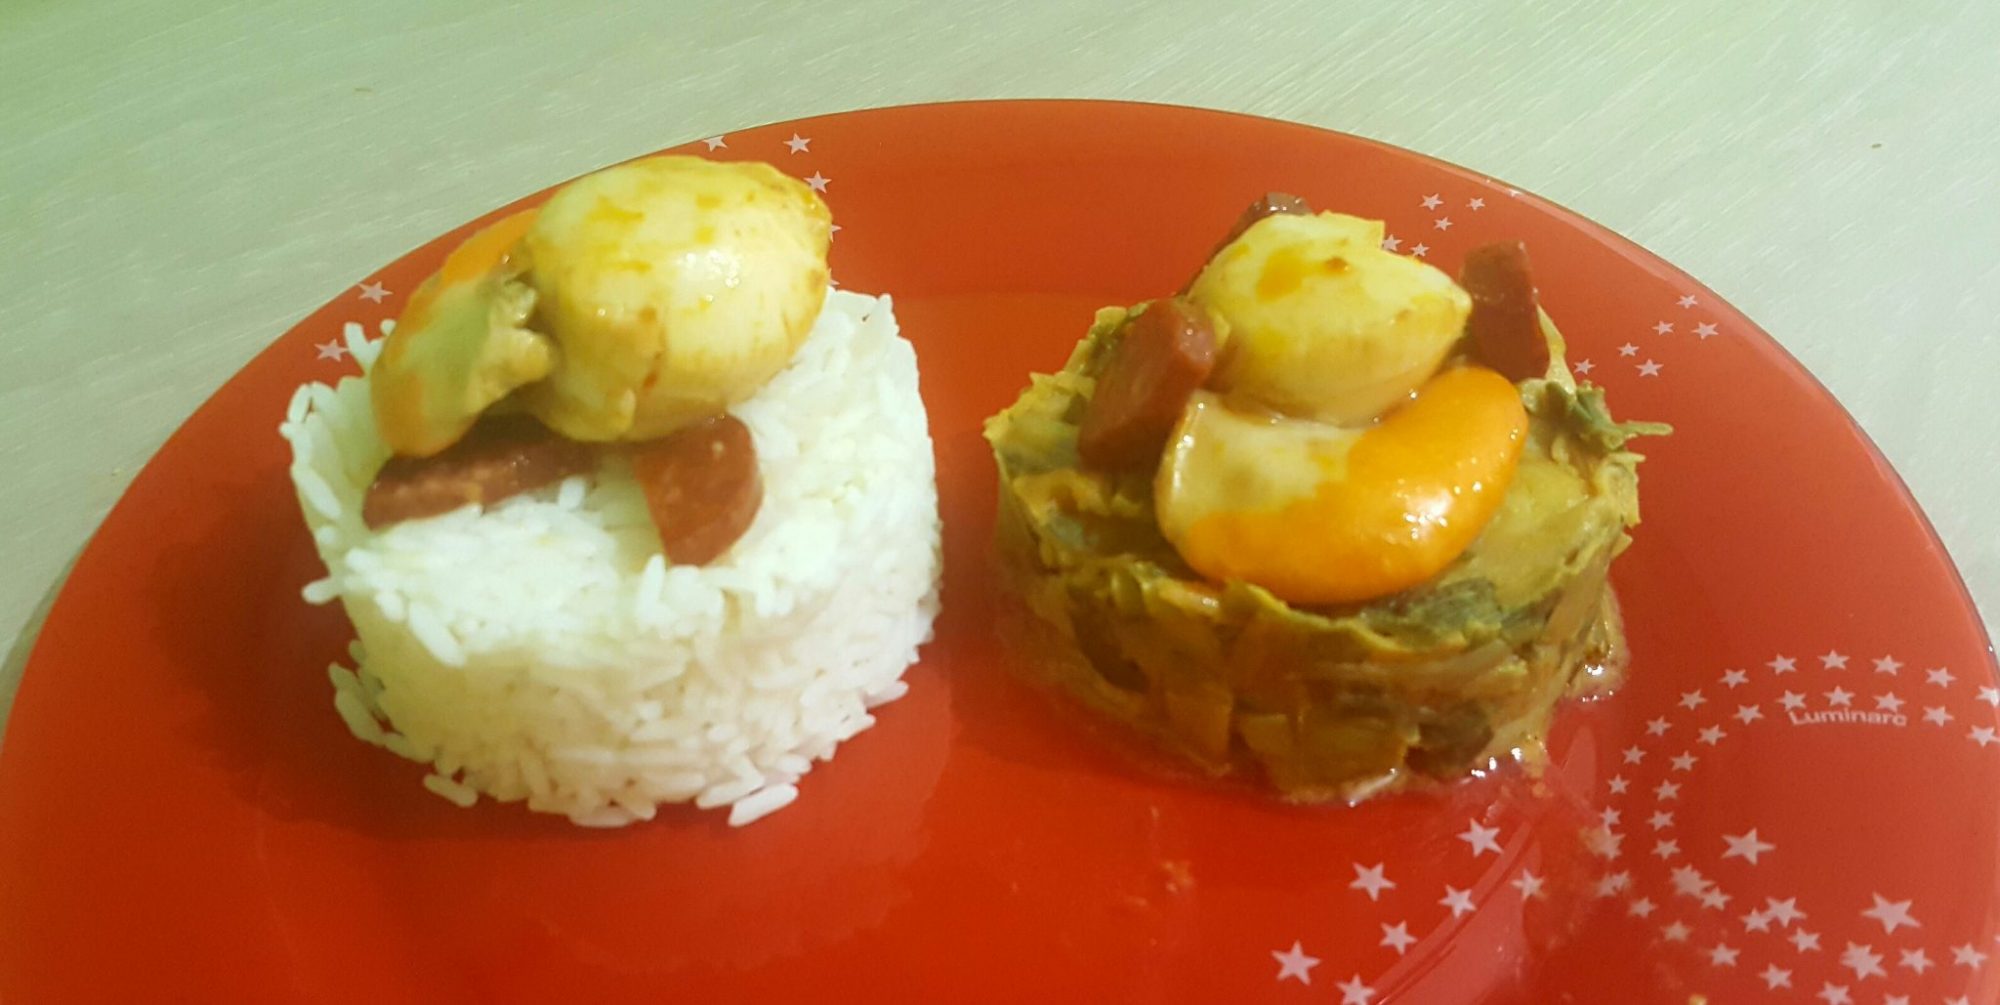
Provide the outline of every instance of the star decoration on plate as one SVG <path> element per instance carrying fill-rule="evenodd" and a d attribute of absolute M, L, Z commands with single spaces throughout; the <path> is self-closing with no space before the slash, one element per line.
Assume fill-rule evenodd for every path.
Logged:
<path fill-rule="evenodd" d="M 1649 823 L 1653 829 L 1658 830 L 1673 826 L 1674 814 L 1668 811 L 1657 811 L 1650 816 Z"/>
<path fill-rule="evenodd" d="M 1728 848 L 1721 857 L 1725 859 L 1738 857 L 1746 859 L 1753 866 L 1758 864 L 1760 856 L 1775 849 L 1776 845 L 1760 840 L 1757 829 L 1753 828 L 1744 834 L 1722 836 Z"/>
<path fill-rule="evenodd" d="M 1924 949 L 1901 950 L 1899 966 L 1913 970 L 1920 976 L 1929 968 L 1936 965 L 1929 959 Z"/>
<path fill-rule="evenodd" d="M 1977 950 L 1970 944 L 1965 944 L 1952 949 L 1955 964 L 1962 965 L 1976 969 L 1988 958 L 1988 954 Z"/>
<path fill-rule="evenodd" d="M 1804 695 L 1790 691 L 1786 691 L 1781 696 L 1779 700 L 1786 710 L 1795 710 L 1803 708 L 1805 704 Z"/>
<path fill-rule="evenodd" d="M 1680 787 L 1679 783 L 1669 782 L 1663 782 L 1654 788 L 1656 799 L 1664 801 L 1678 798 Z"/>
<path fill-rule="evenodd" d="M 1572 366 L 1572 370 L 1579 375 L 1587 375 L 1595 369 L 1595 365 L 1590 359 L 1586 358 L 1579 361 Z"/>
<path fill-rule="evenodd" d="M 362 299 L 375 303 L 381 303 L 391 292 L 379 282 L 366 282 L 358 285 L 358 296 Z"/>
<path fill-rule="evenodd" d="M 1822 989 L 1814 996 L 1823 999 L 1828 1005 L 1853 1005 L 1852 999 L 1846 986 L 1842 985 L 1835 985 L 1830 982 L 1823 982 Z"/>
<path fill-rule="evenodd" d="M 1418 257 L 1425 257 L 1429 249 L 1427 245 L 1423 243 L 1418 243 L 1411 248 L 1411 255 Z"/>
<path fill-rule="evenodd" d="M 331 360 L 338 361 L 344 358 L 349 354 L 349 350 L 336 338 L 327 342 L 315 344 L 318 360 Z"/>
<path fill-rule="evenodd" d="M 1666 334 L 1671 333 L 1674 329 L 1674 323 L 1662 320 L 1653 327 L 1653 331 L 1657 334 Z"/>
<path fill-rule="evenodd" d="M 1709 889 L 1702 894 L 1700 899 L 1705 908 L 1719 911 L 1725 909 L 1731 896 L 1717 889 Z"/>
<path fill-rule="evenodd" d="M 1766 984 L 1768 990 L 1791 986 L 1791 971 L 1771 964 L 1759 975 Z"/>
<path fill-rule="evenodd" d="M 1682 772 L 1691 771 L 1698 759 L 1695 755 L 1685 752 L 1670 759 L 1673 770 Z"/>
<path fill-rule="evenodd" d="M 1521 874 L 1509 884 L 1519 891 L 1523 900 L 1542 898 L 1544 893 L 1545 880 L 1531 872 L 1523 870 Z"/>
<path fill-rule="evenodd" d="M 1618 352 L 1622 356 L 1628 357 L 1635 356 L 1638 350 L 1637 344 L 1627 343 L 1622 345 L 1618 348 Z"/>
<path fill-rule="evenodd" d="M 1908 995 L 1885 995 L 1881 1005 L 1910 1005 L 1910 1000 Z"/>
<path fill-rule="evenodd" d="M 1741 920 L 1746 931 L 1764 932 L 1769 930 L 1772 920 L 1768 915 L 1761 911 L 1753 911 L 1741 916 Z"/>
<path fill-rule="evenodd" d="M 1720 967 L 1726 966 L 1731 967 L 1735 966 L 1740 950 L 1733 948 L 1724 943 L 1719 943 L 1710 949 L 1707 954 L 1712 965 Z"/>
<path fill-rule="evenodd" d="M 1625 871 L 1606 875 L 1599 880 L 1596 889 L 1597 897 L 1608 897 L 1629 887 L 1630 883 L 1630 873 Z"/>
<path fill-rule="evenodd" d="M 1728 734 L 1719 726 L 1708 726 L 1701 730 L 1698 736 L 1699 742 L 1712 746 L 1716 744 Z"/>
<path fill-rule="evenodd" d="M 1474 211 L 1478 211 L 1483 209 L 1485 204 L 1485 199 L 1478 197 L 1473 197 L 1467 201 L 1468 208 Z"/>
<path fill-rule="evenodd" d="M 1996 707 L 2000 707 L 2000 688 L 1989 686 L 1984 686 L 1979 689 L 1977 700 L 1984 702 Z"/>
<path fill-rule="evenodd" d="M 1370 987 L 1365 984 L 1358 973 L 1352 976 L 1349 980 L 1336 985 L 1342 994 L 1341 1005 L 1366 1005 L 1377 995 Z"/>
<path fill-rule="evenodd" d="M 1697 303 L 1697 299 L 1692 295 L 1683 295 L 1677 300 L 1677 305 L 1683 309 L 1688 309 L 1694 307 Z"/>
<path fill-rule="evenodd" d="M 808 152 L 810 140 L 794 132 L 785 142 L 791 153 L 795 154 Z"/>
<path fill-rule="evenodd" d="M 1656 717 L 1646 723 L 1645 729 L 1649 736 L 1661 736 L 1671 728 L 1671 724 L 1665 717 Z"/>
<path fill-rule="evenodd" d="M 1825 694 L 1829 707 L 1837 706 L 1845 708 L 1851 706 L 1852 693 L 1841 687 L 1837 686 Z"/>
<path fill-rule="evenodd" d="M 1837 651 L 1831 651 L 1819 657 L 1823 669 L 1845 669 L 1848 660 L 1847 656 Z"/>
<path fill-rule="evenodd" d="M 1635 745 L 1625 749 L 1622 753 L 1624 763 L 1636 765 L 1643 761 L 1646 753 L 1642 748 Z"/>
<path fill-rule="evenodd" d="M 1498 854 L 1501 849 L 1497 839 L 1499 828 L 1484 827 L 1476 820 L 1470 820 L 1466 832 L 1457 835 L 1458 839 L 1468 843 L 1475 858 L 1488 851 Z"/>
<path fill-rule="evenodd" d="M 1698 338 L 1705 340 L 1718 333 L 1716 324 L 1710 323 L 1700 323 L 1695 326 L 1694 333 Z"/>
<path fill-rule="evenodd" d="M 1619 810 L 1608 807 L 1600 812 L 1600 822 L 1605 829 L 1616 827 L 1620 822 L 1622 816 Z"/>
<path fill-rule="evenodd" d="M 1382 242 L 1383 251 L 1396 252 L 1400 249 L 1400 239 L 1393 235 L 1387 235 Z"/>
<path fill-rule="evenodd" d="M 1628 903 L 1628 915 L 1644 919 L 1656 910 L 1656 906 L 1651 899 L 1642 897 Z"/>
<path fill-rule="evenodd" d="M 1728 669 L 1724 674 L 1720 682 L 1729 688 L 1733 689 L 1748 682 L 1748 674 L 1742 669 Z"/>
<path fill-rule="evenodd" d="M 1434 210 L 1442 205 L 1443 199 L 1437 194 L 1434 193 L 1421 200 L 1423 207 L 1428 210 Z"/>
<path fill-rule="evenodd" d="M 1778 655 L 1766 664 L 1776 674 L 1796 672 L 1796 659 L 1790 656 Z"/>
<path fill-rule="evenodd" d="M 1697 690 L 1682 692 L 1679 703 L 1684 709 L 1693 710 L 1705 703 L 1707 699 L 1702 694 L 1698 688 Z"/>
<path fill-rule="evenodd" d="M 1841 956 L 1840 963 L 1854 972 L 1856 981 L 1864 981 L 1871 976 L 1887 977 L 1887 972 L 1880 966 L 1882 955 L 1874 951 L 1872 946 L 1849 942 Z"/>
<path fill-rule="evenodd" d="M 1949 686 L 1955 678 L 1947 668 L 1939 667 L 1926 670 L 1926 683 L 1943 687 Z"/>
<path fill-rule="evenodd" d="M 1623 836 L 1607 828 L 1599 827 L 1588 832 L 1585 837 L 1586 846 L 1594 854 L 1608 860 L 1616 860 L 1621 854 Z"/>
<path fill-rule="evenodd" d="M 1898 902 L 1893 902 L 1877 893 L 1872 894 L 1873 906 L 1861 912 L 1861 916 L 1880 922 L 1885 934 L 1892 934 L 1900 928 L 1907 927 L 1914 928 L 1921 927 L 1920 923 L 1911 916 L 1910 911 L 1913 900 L 1905 900 Z"/>
<path fill-rule="evenodd" d="M 1665 941 L 1674 942 L 1686 942 L 1693 931 L 1682 922 L 1676 921 L 1665 926 L 1661 929 L 1662 937 Z"/>
<path fill-rule="evenodd" d="M 1608 790 L 1613 794 L 1624 794 L 1629 787 L 1629 783 L 1621 774 L 1613 777 L 1607 781 Z"/>
<path fill-rule="evenodd" d="M 1758 705 L 1739 705 L 1734 717 L 1746 725 L 1764 717 Z"/>
<path fill-rule="evenodd" d="M 1438 903 L 1449 908 L 1454 918 L 1473 911 L 1474 906 L 1469 890 L 1460 890 L 1448 884 L 1445 887 L 1445 895 Z"/>
<path fill-rule="evenodd" d="M 1884 656 L 1873 660 L 1874 672 L 1896 675 L 1903 664 L 1891 656 Z"/>
<path fill-rule="evenodd" d="M 721 135 L 706 138 L 701 141 L 706 145 L 709 151 L 727 147 L 725 136 Z"/>
<path fill-rule="evenodd" d="M 1449 230 L 1453 224 L 1452 220 L 1448 217 L 1442 217 L 1432 222 L 1435 230 L 1445 231 Z"/>
<path fill-rule="evenodd" d="M 1892 692 L 1879 695 L 1874 698 L 1876 710 L 1900 715 L 1900 708 L 1905 702 Z"/>
<path fill-rule="evenodd" d="M 1820 947 L 1818 934 L 1801 928 L 1794 931 L 1790 939 L 1797 951 L 1801 953 L 1818 950 Z"/>
<path fill-rule="evenodd" d="M 1407 922 L 1399 922 L 1392 926 L 1386 923 L 1381 924 L 1383 937 L 1378 944 L 1392 948 L 1399 956 L 1406 953 L 1408 946 L 1419 940 L 1410 934 L 1407 927 Z"/>
<path fill-rule="evenodd" d="M 2000 742 L 2000 736 L 1996 736 L 1996 730 L 1992 727 L 1973 727 L 1967 737 L 1983 748 L 1995 742 Z"/>
<path fill-rule="evenodd" d="M 1764 912 L 1783 927 L 1788 927 L 1793 923 L 1806 917 L 1805 913 L 1797 908 L 1796 898 L 1788 898 L 1781 901 L 1775 898 L 1767 898 Z"/>
<path fill-rule="evenodd" d="M 1925 721 L 1939 726 L 1943 726 L 1954 718 L 1943 706 L 1927 706 L 1923 716 Z"/>
<path fill-rule="evenodd" d="M 1382 890 L 1395 888 L 1397 883 L 1384 877 L 1385 863 L 1379 863 L 1372 867 L 1364 867 L 1354 862 L 1355 879 L 1349 884 L 1349 888 L 1363 890 L 1371 901 L 1377 901 Z"/>
<path fill-rule="evenodd" d="M 831 180 L 816 170 L 812 175 L 803 180 L 817 193 L 826 193 Z"/>
<path fill-rule="evenodd" d="M 1655 377 L 1659 375 L 1664 365 L 1650 359 L 1636 366 L 1637 372 L 1643 377 Z"/>
<path fill-rule="evenodd" d="M 1319 964 L 1320 960 L 1305 953 L 1300 942 L 1296 941 L 1288 951 L 1273 951 L 1271 954 L 1280 967 L 1276 980 L 1280 982 L 1294 978 L 1307 985 L 1311 983 L 1310 970 Z"/>

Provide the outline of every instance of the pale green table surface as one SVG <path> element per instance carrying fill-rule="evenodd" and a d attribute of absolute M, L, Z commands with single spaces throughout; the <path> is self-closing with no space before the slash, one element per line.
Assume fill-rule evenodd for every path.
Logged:
<path fill-rule="evenodd" d="M 368 0 L 339 3 L 112 0 L 0 0 L 0 548 L 1 715 L 5 713 L 34 631 L 71 560 L 137 470 L 175 426 L 245 361 L 302 315 L 418 243 L 504 201 L 621 158 L 747 125 L 839 110 L 953 98 L 1072 96 L 1149 100 L 1232 109 L 1350 131 L 1455 161 L 1571 206 L 1680 265 L 1758 320 L 1832 389 L 1912 485 L 1992 621 L 2000 600 L 2000 170 L 2000 1 L 1972 0 L 1291 3 L 1102 5 L 1069 0 L 908 3 Z"/>

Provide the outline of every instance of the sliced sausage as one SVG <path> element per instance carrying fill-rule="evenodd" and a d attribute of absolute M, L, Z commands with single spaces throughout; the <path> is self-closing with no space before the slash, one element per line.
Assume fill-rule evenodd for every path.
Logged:
<path fill-rule="evenodd" d="M 719 557 L 748 530 L 761 505 L 763 490 L 755 446 L 749 428 L 734 416 L 721 415 L 634 447 L 630 459 L 661 537 L 666 558 L 677 564 L 704 565 Z"/>
<path fill-rule="evenodd" d="M 1547 341 L 1541 330 L 1536 297 L 1525 247 L 1519 242 L 1502 242 L 1474 248 L 1463 261 L 1459 282 L 1473 301 L 1466 328 L 1475 358 L 1513 381 L 1545 376 L 1551 361 Z"/>
<path fill-rule="evenodd" d="M 1079 426 L 1078 452 L 1085 464 L 1102 469 L 1118 469 L 1157 464 L 1166 440 L 1190 398 L 1213 370 L 1216 359 L 1216 335 L 1204 311 L 1179 297 L 1155 301 L 1129 323 L 1097 377 L 1096 388 Z"/>
<path fill-rule="evenodd" d="M 1313 212 L 1309 204 L 1303 198 L 1286 193 L 1272 192 L 1260 197 L 1243 211 L 1225 235 L 1204 260 L 1203 266 L 1257 222 L 1269 216 L 1282 215 L 1309 215 Z M 1191 277 L 1180 293 L 1185 294 L 1199 274 L 1199 268 L 1195 277 Z"/>
<path fill-rule="evenodd" d="M 372 528 L 444 513 L 468 504 L 491 505 L 521 493 L 528 492 L 595 469 L 597 458 L 594 448 L 559 436 L 528 415 L 483 417 L 463 438 L 438 454 L 422 458 L 393 456 L 377 474 L 364 497 L 362 519 Z"/>

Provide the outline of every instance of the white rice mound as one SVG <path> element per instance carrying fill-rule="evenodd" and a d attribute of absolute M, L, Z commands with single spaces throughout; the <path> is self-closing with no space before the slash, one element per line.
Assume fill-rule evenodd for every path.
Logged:
<path fill-rule="evenodd" d="M 310 602 L 342 601 L 358 633 L 353 668 L 330 666 L 335 708 L 357 738 L 433 767 L 422 784 L 445 799 L 469 807 L 481 793 L 595 827 L 653 818 L 657 804 L 693 801 L 700 807 L 731 806 L 730 824 L 742 825 L 791 803 L 803 774 L 875 721 L 869 710 L 905 693 L 901 676 L 929 637 L 937 610 L 941 555 L 933 456 L 913 349 L 899 335 L 890 300 L 835 290 L 795 360 L 752 399 L 732 410 L 754 433 L 766 495 L 752 527 L 723 557 L 706 567 L 670 566 L 630 470 L 608 459 L 598 474 L 501 502 L 370 531 L 360 516 L 365 489 L 389 454 L 375 430 L 365 376 L 300 387 L 279 430 L 292 446 L 291 478 L 328 574 L 303 590 Z M 349 324 L 347 344 L 365 370 L 381 346 Z"/>

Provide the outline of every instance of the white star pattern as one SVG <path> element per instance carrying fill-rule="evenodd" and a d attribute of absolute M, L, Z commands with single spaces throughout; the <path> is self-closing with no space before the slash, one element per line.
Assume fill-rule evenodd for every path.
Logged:
<path fill-rule="evenodd" d="M 1683 753 L 1671 759 L 1673 771 L 1691 771 L 1698 759 L 1690 753 Z"/>
<path fill-rule="evenodd" d="M 1425 257 L 1429 249 L 1427 245 L 1420 242 L 1412 247 L 1411 254 L 1417 257 Z"/>
<path fill-rule="evenodd" d="M 829 226 L 830 234 L 837 234 L 842 228 L 841 224 L 835 223 Z"/>
<path fill-rule="evenodd" d="M 1764 970 L 1760 976 L 1765 982 L 1768 990 L 1791 986 L 1791 971 L 1771 964 Z"/>
<path fill-rule="evenodd" d="M 1831 649 L 1829 652 L 1819 657 L 1823 669 L 1845 669 L 1849 657 Z"/>
<path fill-rule="evenodd" d="M 1524 870 L 1511 884 L 1520 892 L 1523 900 L 1539 898 L 1543 896 L 1544 880 L 1531 872 Z"/>
<path fill-rule="evenodd" d="M 1764 717 L 1758 705 L 1740 705 L 1737 710 L 1734 717 L 1744 724 L 1748 724 Z"/>
<path fill-rule="evenodd" d="M 1947 668 L 1940 667 L 1926 670 L 1926 683 L 1941 686 L 1948 686 L 1955 678 Z"/>
<path fill-rule="evenodd" d="M 1724 909 L 1731 897 L 1718 889 L 1710 889 L 1702 894 L 1701 901 L 1705 908 L 1719 911 Z"/>
<path fill-rule="evenodd" d="M 1804 707 L 1805 699 L 1803 695 L 1795 692 L 1787 691 L 1780 696 L 1780 703 L 1788 710 L 1796 710 Z"/>
<path fill-rule="evenodd" d="M 349 354 L 349 350 L 336 338 L 327 342 L 315 344 L 318 360 L 330 360 L 339 361 Z"/>
<path fill-rule="evenodd" d="M 1457 835 L 1458 839 L 1468 843 L 1475 858 L 1488 851 L 1498 854 L 1501 849 L 1497 840 L 1498 828 L 1483 827 L 1477 820 L 1470 820 L 1466 832 Z"/>
<path fill-rule="evenodd" d="M 1438 903 L 1449 908 L 1454 919 L 1474 910 L 1474 905 L 1471 898 L 1469 890 L 1460 890 L 1448 884 L 1445 888 L 1445 895 Z"/>
<path fill-rule="evenodd" d="M 1741 920 L 1746 930 L 1760 932 L 1768 931 L 1772 918 L 1760 911 L 1753 911 L 1741 916 Z"/>
<path fill-rule="evenodd" d="M 1735 688 L 1748 682 L 1748 674 L 1742 669 L 1730 669 L 1725 671 L 1720 683 L 1728 687 Z"/>
<path fill-rule="evenodd" d="M 1923 974 L 1927 969 L 1935 965 L 1928 957 L 1926 952 L 1921 948 L 1913 950 L 1902 950 L 1900 956 L 1900 966 L 1913 970 L 1919 975 Z"/>
<path fill-rule="evenodd" d="M 1653 329 L 1656 334 L 1666 334 L 1671 333 L 1674 329 L 1673 323 L 1662 320 L 1655 325 Z"/>
<path fill-rule="evenodd" d="M 1673 826 L 1674 814 L 1665 810 L 1653 813 L 1649 821 L 1653 829 L 1658 830 Z"/>
<path fill-rule="evenodd" d="M 1782 901 L 1772 898 L 1767 898 L 1764 912 L 1783 927 L 1788 927 L 1794 922 L 1806 917 L 1805 913 L 1796 907 L 1796 898 L 1788 898 Z"/>
<path fill-rule="evenodd" d="M 1629 343 L 1620 346 L 1618 351 L 1621 356 L 1629 357 L 1637 355 L 1638 348 L 1635 344 Z"/>
<path fill-rule="evenodd" d="M 1968 738 L 1974 741 L 1982 748 L 1994 742 L 2000 742 L 2000 736 L 1996 736 L 1996 730 L 1992 727 L 1974 727 L 1968 734 Z"/>
<path fill-rule="evenodd" d="M 1970 1005 L 1969 997 L 1964 996 L 1957 997 L 1943 1000 L 1943 1005 Z"/>
<path fill-rule="evenodd" d="M 1923 717 L 1926 721 L 1942 727 L 1954 718 L 1942 706 L 1927 706 Z"/>
<path fill-rule="evenodd" d="M 1661 839 L 1655 843 L 1652 853 L 1657 857 L 1664 859 L 1672 858 L 1680 852 L 1677 840 L 1669 839 Z"/>
<path fill-rule="evenodd" d="M 1698 338 L 1705 340 L 1710 337 L 1717 334 L 1717 326 L 1712 323 L 1700 323 L 1696 325 L 1694 332 Z"/>
<path fill-rule="evenodd" d="M 826 193 L 831 180 L 816 170 L 813 175 L 809 176 L 804 180 L 815 192 Z"/>
<path fill-rule="evenodd" d="M 1796 661 L 1793 657 L 1778 655 L 1766 664 L 1775 674 L 1780 675 L 1796 671 Z"/>
<path fill-rule="evenodd" d="M 1797 951 L 1801 953 L 1820 949 L 1818 934 L 1801 928 L 1795 931 L 1790 939 Z"/>
<path fill-rule="evenodd" d="M 1482 210 L 1485 204 L 1484 198 L 1475 197 L 1468 200 L 1467 207 L 1474 211 Z"/>
<path fill-rule="evenodd" d="M 1910 1005 L 1910 1000 L 1908 995 L 1885 995 L 1883 999 L 1882 1005 Z"/>
<path fill-rule="evenodd" d="M 1399 956 L 1405 954 L 1409 945 L 1419 941 L 1408 932 L 1407 922 L 1399 922 L 1392 926 L 1385 923 L 1381 924 L 1383 937 L 1378 944 L 1392 948 Z"/>
<path fill-rule="evenodd" d="M 1378 901 L 1381 890 L 1396 888 L 1396 883 L 1384 876 L 1385 863 L 1379 863 L 1372 867 L 1365 868 L 1358 863 L 1354 863 L 1355 879 L 1349 884 L 1349 888 L 1363 890 L 1371 901 Z"/>
<path fill-rule="evenodd" d="M 1698 738 L 1700 742 L 1712 746 L 1716 745 L 1720 740 L 1726 736 L 1726 732 L 1719 726 L 1709 726 L 1700 731 Z"/>
<path fill-rule="evenodd" d="M 1621 855 L 1622 836 L 1606 828 L 1600 827 L 1591 830 L 1586 836 L 1586 842 L 1591 852 L 1608 860 L 1615 860 Z"/>
<path fill-rule="evenodd" d="M 1303 950 L 1301 943 L 1296 940 L 1288 951 L 1272 951 L 1271 955 L 1279 963 L 1280 969 L 1276 979 L 1280 982 L 1294 978 L 1307 985 L 1311 983 L 1310 970 L 1320 962 L 1318 958 L 1307 955 Z"/>
<path fill-rule="evenodd" d="M 1691 308 L 1696 305 L 1697 301 L 1695 297 L 1691 295 L 1682 295 L 1677 302 L 1678 306 L 1684 309 Z"/>
<path fill-rule="evenodd" d="M 1654 792 L 1657 799 L 1664 801 L 1678 798 L 1680 784 L 1671 782 L 1663 782 L 1654 788 Z"/>
<path fill-rule="evenodd" d="M 1953 948 L 1954 963 L 1976 969 L 1988 958 L 1988 954 L 1977 950 L 1970 943 Z"/>
<path fill-rule="evenodd" d="M 1370 987 L 1365 984 L 1358 973 L 1352 976 L 1349 980 L 1335 985 L 1342 993 L 1341 1005 L 1366 1005 L 1377 995 Z"/>
<path fill-rule="evenodd" d="M 1684 709 L 1693 710 L 1707 701 L 1699 689 L 1682 693 L 1679 703 Z"/>
<path fill-rule="evenodd" d="M 1760 855 L 1775 850 L 1775 845 L 1760 840 L 1757 829 L 1753 828 L 1744 834 L 1731 836 L 1727 835 L 1722 836 L 1728 848 L 1721 857 L 1725 859 L 1739 857 L 1746 859 L 1753 866 L 1758 864 Z"/>
<path fill-rule="evenodd" d="M 1597 894 L 1601 897 L 1609 896 L 1625 889 L 1630 885 L 1631 878 L 1629 872 L 1621 871 L 1617 873 L 1609 874 L 1600 879 L 1597 888 Z"/>
<path fill-rule="evenodd" d="M 1852 999 L 1846 986 L 1842 985 L 1834 985 L 1829 982 L 1823 982 L 1822 989 L 1815 995 L 1831 1005 L 1852 1005 Z"/>
<path fill-rule="evenodd" d="M 1590 360 L 1586 358 L 1579 361 L 1572 366 L 1572 370 L 1579 375 L 1587 375 L 1595 369 L 1595 364 Z"/>
<path fill-rule="evenodd" d="M 1609 790 L 1612 794 L 1624 794 L 1627 790 L 1629 783 L 1622 775 L 1612 777 L 1607 783 Z"/>
<path fill-rule="evenodd" d="M 1874 952 L 1872 946 L 1853 943 L 1849 942 L 1842 954 L 1840 963 L 1854 972 L 1856 981 L 1864 981 L 1871 976 L 1887 976 L 1886 972 L 1880 965 L 1882 958 L 1881 954 Z"/>
<path fill-rule="evenodd" d="M 1628 906 L 1628 915 L 1641 918 L 1646 918 L 1656 909 L 1656 905 L 1648 898 L 1641 898 L 1631 902 Z"/>
<path fill-rule="evenodd" d="M 1740 951 L 1723 943 L 1719 943 L 1709 950 L 1708 954 L 1711 964 L 1719 967 L 1726 966 L 1735 967 Z"/>
<path fill-rule="evenodd" d="M 1433 193 L 1422 200 L 1423 207 L 1428 210 L 1435 210 L 1444 202 L 1438 194 Z"/>
<path fill-rule="evenodd" d="M 808 152 L 810 139 L 801 136 L 795 132 L 785 142 L 791 153 L 795 154 Z"/>
<path fill-rule="evenodd" d="M 1884 656 L 1874 659 L 1873 664 L 1875 672 L 1896 675 L 1903 664 L 1891 656 Z"/>
<path fill-rule="evenodd" d="M 358 285 L 358 296 L 362 299 L 375 303 L 381 303 L 392 292 L 378 282 L 367 282 Z"/>
<path fill-rule="evenodd" d="M 1434 228 L 1441 231 L 1446 231 L 1450 229 L 1453 224 L 1452 220 L 1448 217 L 1442 217 L 1432 222 Z"/>
<path fill-rule="evenodd" d="M 1636 765 L 1643 761 L 1646 752 L 1635 745 L 1625 749 L 1622 753 L 1624 763 Z"/>
<path fill-rule="evenodd" d="M 1671 728 L 1671 724 L 1663 717 L 1656 717 L 1646 723 L 1646 731 L 1649 736 L 1659 736 L 1665 733 Z"/>
<path fill-rule="evenodd" d="M 1643 377 L 1653 377 L 1658 376 L 1664 366 L 1650 358 L 1636 367 L 1638 373 Z"/>
<path fill-rule="evenodd" d="M 1691 930 L 1686 924 L 1676 921 L 1662 928 L 1662 936 L 1664 940 L 1671 942 L 1685 942 L 1691 934 Z"/>
<path fill-rule="evenodd" d="M 718 135 L 701 140 L 710 152 L 720 148 L 726 148 L 727 146 L 724 136 Z"/>
<path fill-rule="evenodd" d="M 1900 714 L 1900 708 L 1905 702 L 1892 692 L 1881 695 L 1875 696 L 1874 700 L 1876 709 L 1894 714 Z"/>
<path fill-rule="evenodd" d="M 1841 687 L 1838 686 L 1825 694 L 1829 706 L 1850 707 L 1853 694 Z"/>
<path fill-rule="evenodd" d="M 1978 700 L 1985 702 L 1992 706 L 2000 707 L 2000 688 L 1986 686 L 1980 688 L 1978 694 Z"/>
<path fill-rule="evenodd" d="M 1680 866 L 1673 870 L 1673 882 L 1678 893 L 1689 896 L 1701 896 L 1710 884 L 1694 866 Z"/>
<path fill-rule="evenodd" d="M 1617 809 L 1608 807 L 1600 812 L 1600 821 L 1603 827 L 1607 829 L 1613 828 L 1620 823 L 1622 815 Z"/>
<path fill-rule="evenodd" d="M 1387 235 L 1382 242 L 1382 248 L 1387 251 L 1391 252 L 1395 252 L 1399 250 L 1401 244 L 1400 239 L 1393 235 Z"/>
<path fill-rule="evenodd" d="M 1862 912 L 1862 916 L 1882 922 L 1882 935 L 1896 935 L 1896 929 L 1920 929 L 1923 925 L 1910 916 L 1910 901 L 1892 901 L 1876 892 L 1869 896 L 1874 898 L 1874 906 Z"/>

